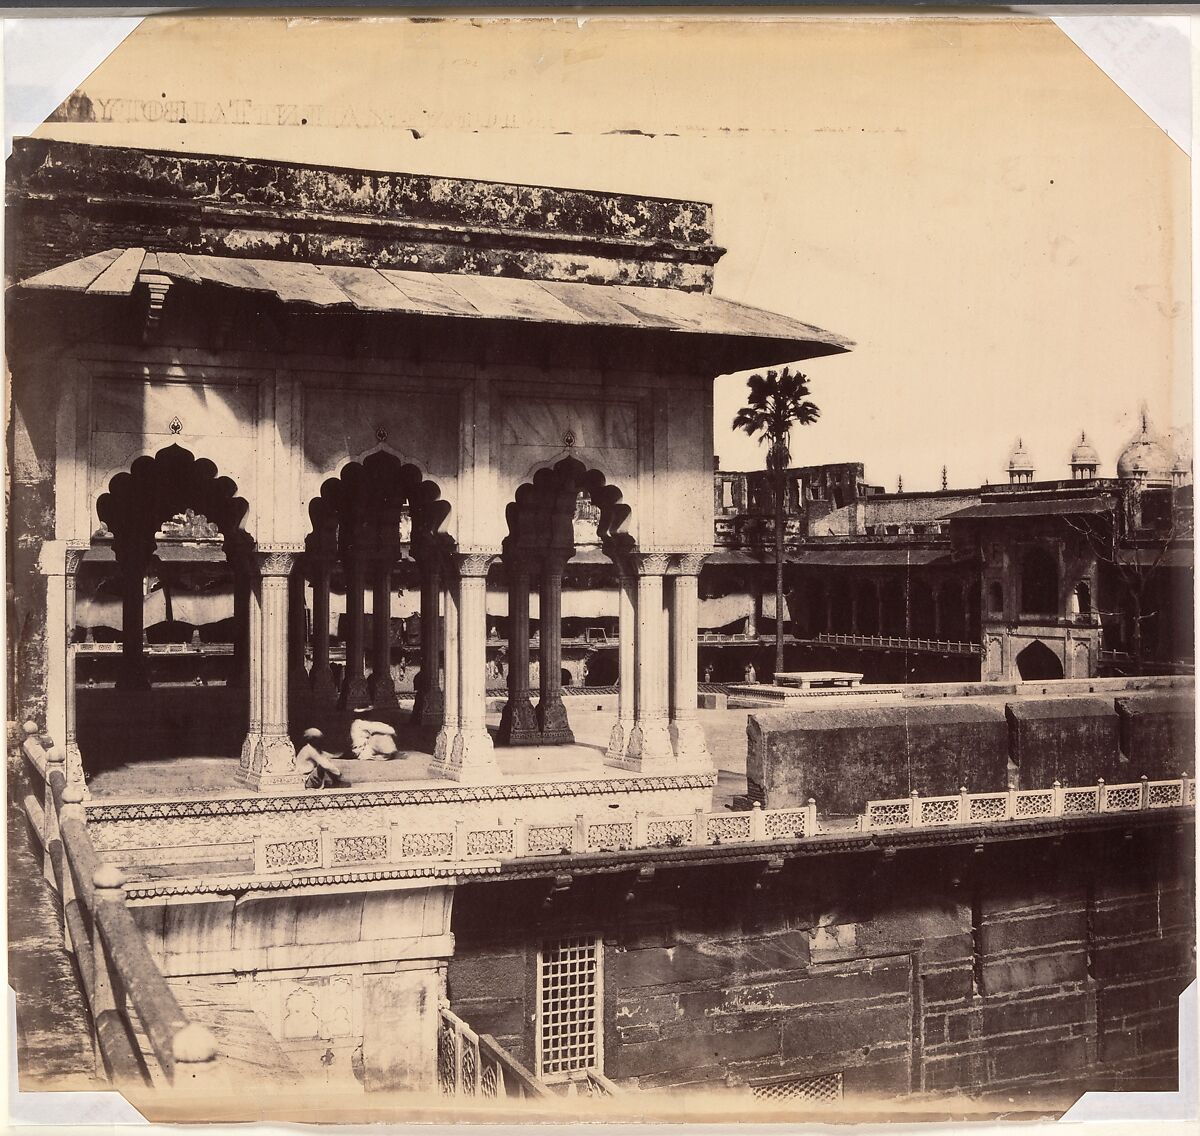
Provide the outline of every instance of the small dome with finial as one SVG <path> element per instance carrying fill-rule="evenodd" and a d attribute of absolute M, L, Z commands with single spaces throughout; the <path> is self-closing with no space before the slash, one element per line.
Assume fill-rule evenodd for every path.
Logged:
<path fill-rule="evenodd" d="M 1098 465 L 1100 461 L 1098 451 L 1087 441 L 1086 432 L 1081 431 L 1078 442 L 1073 449 L 1071 455 L 1071 465 Z"/>
<path fill-rule="evenodd" d="M 1144 407 L 1141 414 L 1141 426 L 1139 432 L 1124 449 L 1117 461 L 1117 474 L 1120 479 L 1147 482 L 1170 483 L 1176 459 L 1164 441 L 1151 431 L 1147 412 Z"/>
<path fill-rule="evenodd" d="M 1011 483 L 1032 481 L 1035 468 L 1033 461 L 1023 445 L 1023 440 L 1018 438 L 1016 444 L 1009 457 L 1007 464 L 1007 469 Z"/>

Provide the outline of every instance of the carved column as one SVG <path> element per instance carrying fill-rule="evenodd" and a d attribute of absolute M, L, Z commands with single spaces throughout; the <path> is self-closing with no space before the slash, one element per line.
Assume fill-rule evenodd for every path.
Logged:
<path fill-rule="evenodd" d="M 672 729 L 677 765 L 686 769 L 711 770 L 712 761 L 697 715 L 698 692 L 697 685 L 698 658 L 697 635 L 699 605 L 698 596 L 698 577 L 706 556 L 698 554 L 685 554 L 678 558 L 672 593 L 673 607 L 671 615 L 672 697 Z"/>
<path fill-rule="evenodd" d="M 529 678 L 530 664 L 530 567 L 527 560 L 514 556 L 508 565 L 509 625 L 508 654 L 508 698 L 502 713 L 497 740 L 500 744 L 515 745 L 539 744 L 541 738 L 536 715 L 530 700 Z"/>
<path fill-rule="evenodd" d="M 145 559 L 129 557 L 119 562 L 123 577 L 122 634 L 122 662 L 116 685 L 119 690 L 148 690 L 150 685 L 144 650 L 144 629 L 143 620 L 145 593 L 144 582 L 147 563 Z"/>
<path fill-rule="evenodd" d="M 311 692 L 315 702 L 323 708 L 335 705 L 339 696 L 330 663 L 330 587 L 332 564 L 326 557 L 315 561 L 312 567 L 313 609 L 312 650 L 312 665 L 309 678 Z"/>
<path fill-rule="evenodd" d="M 289 579 L 289 599 L 288 614 L 289 624 L 288 647 L 288 678 L 290 703 L 299 706 L 307 704 L 309 689 L 309 677 L 305 665 L 305 651 L 308 635 L 304 574 L 296 570 Z"/>
<path fill-rule="evenodd" d="M 440 769 L 441 775 L 460 782 L 486 783 L 495 781 L 499 775 L 492 740 L 486 728 L 486 578 L 488 569 L 496 554 L 485 552 L 460 554 L 456 557 L 459 572 L 458 621 L 458 692 L 460 700 L 458 741 L 444 767 Z M 447 659 L 447 671 L 453 666 L 453 660 Z"/>
<path fill-rule="evenodd" d="M 608 765 L 625 766 L 627 750 L 635 719 L 636 647 L 636 600 L 637 580 L 636 571 L 627 557 L 614 558 L 618 571 L 618 717 L 611 730 L 608 749 L 605 760 Z"/>
<path fill-rule="evenodd" d="M 262 727 L 262 693 L 261 684 L 262 662 L 262 616 L 259 575 L 256 564 L 247 562 L 238 569 L 244 584 L 246 595 L 246 659 L 248 714 L 247 734 L 242 746 L 238 777 L 244 780 L 249 779 L 251 769 L 262 765 L 261 741 Z"/>
<path fill-rule="evenodd" d="M 941 635 L 942 618 L 941 607 L 941 587 L 938 585 L 930 588 L 932 600 L 932 614 L 933 618 L 932 635 L 933 640 L 939 639 Z"/>
<path fill-rule="evenodd" d="M 850 618 L 850 634 L 855 635 L 859 634 L 859 586 L 857 582 L 852 580 L 849 586 Z"/>
<path fill-rule="evenodd" d="M 666 705 L 667 662 L 663 599 L 663 577 L 669 567 L 669 556 L 665 554 L 639 554 L 636 559 L 638 573 L 637 590 L 637 617 L 635 718 L 626 753 L 626 766 L 644 772 L 658 772 L 674 769 L 674 756 L 668 725 Z"/>
<path fill-rule="evenodd" d="M 390 630 L 391 590 L 392 563 L 390 559 L 382 559 L 375 566 L 373 585 L 372 650 L 372 667 L 370 689 L 374 708 L 395 706 L 397 702 L 390 666 L 391 654 Z"/>
<path fill-rule="evenodd" d="M 354 551 L 349 558 L 349 563 L 344 565 L 347 576 L 346 600 L 347 616 L 346 656 L 345 669 L 339 706 L 351 710 L 369 706 L 371 702 L 370 692 L 364 674 L 364 650 L 365 628 L 364 603 L 366 566 L 362 555 Z"/>
<path fill-rule="evenodd" d="M 300 788 L 303 780 L 294 767 L 295 749 L 289 736 L 288 705 L 288 616 L 289 578 L 301 545 L 269 547 L 259 550 L 261 631 L 259 657 L 259 694 L 262 718 L 260 733 L 255 743 L 245 781 L 252 787 L 260 790 Z"/>
<path fill-rule="evenodd" d="M 443 695 L 443 722 L 434 744 L 434 759 L 430 772 L 436 776 L 452 776 L 451 769 L 457 770 L 461 765 L 462 742 L 460 734 L 461 708 L 460 681 L 459 598 L 459 581 L 455 573 L 446 572 L 442 592 L 445 611 L 444 638 L 445 676 Z"/>
<path fill-rule="evenodd" d="M 544 560 L 540 591 L 539 701 L 537 708 L 537 719 L 542 744 L 554 745 L 575 743 L 562 697 L 561 596 L 564 571 L 570 553 L 551 550 Z"/>
<path fill-rule="evenodd" d="M 86 795 L 82 759 L 77 740 L 77 709 L 76 668 L 77 648 L 74 641 L 76 625 L 77 573 L 87 549 L 87 544 L 68 545 L 65 555 L 65 621 L 65 673 L 64 677 L 65 713 L 65 774 L 68 784 L 77 784 L 83 787 Z"/>
<path fill-rule="evenodd" d="M 417 557 L 421 576 L 421 686 L 414 702 L 413 721 L 432 730 L 441 729 L 444 717 L 443 694 L 441 684 L 441 622 L 439 610 L 441 566 L 437 552 L 429 551 Z"/>

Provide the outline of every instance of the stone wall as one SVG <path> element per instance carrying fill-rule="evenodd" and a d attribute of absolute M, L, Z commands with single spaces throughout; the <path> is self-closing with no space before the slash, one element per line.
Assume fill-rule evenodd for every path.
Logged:
<path fill-rule="evenodd" d="M 868 800 L 904 797 L 915 791 L 927 796 L 957 793 L 964 784 L 972 793 L 1007 789 L 1008 737 L 1002 708 L 961 702 L 929 705 L 888 706 L 751 714 L 748 721 L 747 775 L 753 795 L 765 796 L 768 807 L 776 808 L 816 799 L 822 814 L 858 814 Z"/>
<path fill-rule="evenodd" d="M 1195 754 L 1195 697 L 1189 692 L 1152 694 L 1148 693 L 1119 698 L 1115 701 L 1120 727 L 1120 747 L 1133 776 L 1166 779 L 1178 777 L 1181 772 L 1194 770 Z"/>
<path fill-rule="evenodd" d="M 749 795 L 771 808 L 801 804 L 814 797 L 822 814 L 851 814 L 863 811 L 866 801 L 899 798 L 916 791 L 923 796 L 953 794 L 965 785 L 970 792 L 1049 788 L 1056 779 L 1064 786 L 1133 782 L 1144 775 L 1152 779 L 1173 779 L 1195 770 L 1194 695 L 1191 689 L 1127 691 L 1152 680 L 1130 680 L 1129 684 L 1100 679 L 1056 685 L 1080 692 L 1095 690 L 1095 695 L 966 702 L 969 695 L 1013 695 L 1022 688 L 1011 684 L 932 684 L 906 692 L 904 705 L 753 713 L 748 718 L 747 774 Z M 1037 689 L 1055 689 L 1052 684 L 1024 684 Z"/>
<path fill-rule="evenodd" d="M 1100 834 L 899 852 L 890 860 L 873 853 L 809 856 L 764 875 L 762 864 L 661 868 L 650 881 L 583 876 L 552 896 L 547 881 L 493 882 L 460 886 L 455 903 L 456 953 L 449 963 L 448 992 L 454 1010 L 477 1030 L 493 1034 L 532 1069 L 535 1061 L 536 953 L 541 943 L 562 935 L 595 935 L 603 944 L 604 1071 L 612 1078 L 647 1089 L 727 1089 L 745 1093 L 755 1082 L 841 1073 L 846 1096 L 979 1092 L 1064 1105 L 1086 1088 L 1171 1089 L 1175 1084 L 1176 999 L 1192 978 L 1192 828 L 1139 829 L 1130 843 L 1116 827 Z"/>
<path fill-rule="evenodd" d="M 1019 771 L 1019 788 L 1024 789 L 1045 788 L 1058 781 L 1065 786 L 1091 784 L 1101 777 L 1110 782 L 1128 782 L 1131 772 L 1119 759 L 1119 721 L 1112 701 L 1099 698 L 1074 697 L 1024 700 L 1010 703 L 1005 707 L 1010 729 L 1011 756 Z"/>

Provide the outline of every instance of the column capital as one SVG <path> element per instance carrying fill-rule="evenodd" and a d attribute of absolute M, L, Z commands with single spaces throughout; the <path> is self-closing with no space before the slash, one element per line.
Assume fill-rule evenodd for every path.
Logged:
<path fill-rule="evenodd" d="M 674 571 L 676 575 L 693 576 L 699 576 L 709 553 L 707 552 L 687 552 L 678 554 L 674 558 Z"/>
<path fill-rule="evenodd" d="M 629 559 L 638 576 L 662 576 L 667 574 L 670 567 L 671 557 L 670 553 L 635 553 L 630 555 Z"/>
<path fill-rule="evenodd" d="M 75 576 L 90 546 L 90 542 L 84 542 L 68 541 L 66 545 L 64 557 L 65 574 L 69 577 Z"/>
<path fill-rule="evenodd" d="M 499 551 L 476 550 L 456 553 L 453 558 L 457 566 L 460 576 L 467 578 L 481 578 L 486 576 L 490 567 L 499 555 Z"/>
<path fill-rule="evenodd" d="M 257 560 L 260 574 L 265 577 L 281 577 L 290 575 L 298 556 L 305 550 L 302 543 L 259 546 L 256 550 Z"/>

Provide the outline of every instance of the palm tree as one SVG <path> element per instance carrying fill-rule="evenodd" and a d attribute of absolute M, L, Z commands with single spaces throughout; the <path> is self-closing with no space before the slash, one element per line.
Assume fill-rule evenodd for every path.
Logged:
<path fill-rule="evenodd" d="M 765 375 L 756 374 L 749 376 L 747 404 L 737 412 L 732 424 L 733 430 L 742 430 L 767 445 L 766 466 L 770 472 L 773 491 L 776 581 L 776 647 L 775 670 L 779 674 L 784 668 L 783 603 L 786 471 L 791 462 L 790 436 L 793 426 L 811 424 L 820 416 L 819 408 L 806 397 L 810 393 L 805 375 L 791 372 L 786 367 L 779 371 L 770 368 Z"/>

